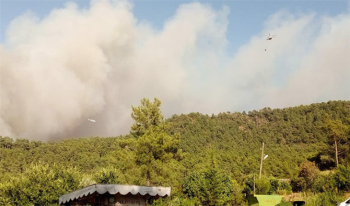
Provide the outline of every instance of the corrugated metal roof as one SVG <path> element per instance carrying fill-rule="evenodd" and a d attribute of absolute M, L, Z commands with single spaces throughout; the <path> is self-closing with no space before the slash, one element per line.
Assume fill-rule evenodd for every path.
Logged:
<path fill-rule="evenodd" d="M 147 195 L 153 196 L 157 196 L 157 195 L 161 197 L 170 196 L 171 188 L 172 187 L 148 187 L 144 186 L 128 185 L 106 184 L 95 184 L 90 186 L 89 186 L 73 192 L 64 195 L 59 198 L 59 202 L 60 204 L 68 202 L 72 200 L 77 199 L 81 197 L 86 196 L 95 192 L 99 194 L 103 194 L 107 192 L 110 194 L 116 194 L 118 193 L 122 195 L 126 195 L 126 194 L 130 193 L 133 195 L 139 194 L 143 196 L 149 194 Z"/>

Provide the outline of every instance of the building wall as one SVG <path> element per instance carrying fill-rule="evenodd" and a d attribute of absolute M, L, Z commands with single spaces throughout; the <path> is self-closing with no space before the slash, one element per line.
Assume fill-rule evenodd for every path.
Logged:
<path fill-rule="evenodd" d="M 138 194 L 139 195 L 134 195 L 128 194 L 130 195 L 126 195 L 114 194 L 116 195 L 104 194 L 100 195 L 100 194 L 95 193 L 86 197 L 80 198 L 76 201 L 72 201 L 64 205 L 84 205 L 89 204 L 93 206 L 98 206 L 96 205 L 103 206 L 146 206 L 147 198 L 150 198 L 148 197 L 142 196 Z"/>
<path fill-rule="evenodd" d="M 140 195 L 124 195 L 117 194 L 113 195 L 107 195 L 103 197 L 103 205 L 110 206 L 146 206 L 146 197 L 144 197 Z"/>

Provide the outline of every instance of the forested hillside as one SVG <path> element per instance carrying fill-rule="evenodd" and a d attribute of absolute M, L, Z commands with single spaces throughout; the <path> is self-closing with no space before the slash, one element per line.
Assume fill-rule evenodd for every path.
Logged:
<path fill-rule="evenodd" d="M 167 121 L 173 122 L 172 133 L 179 132 L 181 136 L 180 148 L 191 154 L 192 164 L 201 167 L 199 163 L 206 162 L 202 159 L 208 159 L 211 154 L 215 155 L 218 160 L 218 164 L 229 170 L 235 175 L 250 174 L 259 170 L 262 141 L 267 145 L 265 152 L 270 157 L 264 163 L 264 171 L 266 175 L 272 175 L 283 178 L 291 177 L 297 171 L 298 165 L 307 158 L 311 158 L 320 153 L 324 155 L 332 155 L 326 152 L 332 143 L 328 140 L 329 134 L 321 128 L 325 123 L 326 119 L 334 119 L 342 121 L 343 124 L 350 125 L 350 101 L 329 101 L 331 102 L 281 109 L 275 109 L 265 108 L 259 111 L 251 111 L 247 113 L 232 113 L 228 112 L 210 116 L 197 113 L 193 113 L 186 115 L 175 115 Z M 342 163 L 349 163 L 350 159 L 348 147 L 344 147 L 345 150 L 341 159 Z M 334 159 L 329 157 L 329 166 L 334 166 Z"/>
<path fill-rule="evenodd" d="M 186 205 L 244 205 L 243 193 L 252 192 L 252 176 L 259 173 L 262 141 L 266 144 L 264 152 L 269 157 L 263 161 L 263 177 L 270 185 L 268 190 L 262 190 L 264 182 L 256 183 L 261 194 L 286 194 L 293 191 L 304 191 L 325 192 L 327 188 L 336 188 L 340 191 L 350 191 L 350 101 L 333 101 L 281 109 L 264 108 L 258 111 L 240 112 L 226 112 L 211 116 L 197 113 L 174 115 L 164 121 L 159 109 L 160 101 L 155 99 L 154 103 L 143 100 L 141 107 L 133 107 L 134 124 L 129 135 L 109 138 L 94 137 L 75 139 L 69 139 L 57 142 L 47 142 L 29 141 L 25 139 L 13 139 L 9 137 L 0 137 L 0 203 L 10 205 L 57 203 L 58 197 L 63 194 L 94 183 L 109 183 L 172 186 L 172 198 L 173 204 Z M 321 185 L 315 186 L 300 172 L 311 168 L 315 171 L 324 170 L 332 170 L 333 176 L 326 176 Z M 212 197 L 207 194 L 211 190 L 208 185 L 217 189 L 224 188 L 225 192 Z M 339 182 L 339 175 L 349 175 L 348 181 Z M 337 143 L 339 166 L 337 167 L 334 143 Z M 279 183 L 278 179 L 290 179 L 292 184 Z M 316 178 L 321 175 L 318 171 L 312 182 L 321 182 Z M 29 195 L 35 190 L 40 190 L 40 195 Z M 214 179 L 223 180 L 214 184 Z M 153 204 L 168 204 L 158 202 Z M 278 182 L 273 186 L 273 181 Z M 46 182 L 51 182 L 49 187 Z M 52 176 L 42 177 L 49 174 Z"/>

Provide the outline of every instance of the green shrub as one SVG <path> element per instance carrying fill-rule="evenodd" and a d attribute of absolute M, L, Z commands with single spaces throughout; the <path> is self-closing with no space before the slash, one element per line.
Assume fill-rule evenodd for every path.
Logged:
<path fill-rule="evenodd" d="M 294 205 L 290 202 L 281 200 L 283 201 L 276 206 L 292 206 Z"/>
<path fill-rule="evenodd" d="M 248 177 L 244 182 L 244 187 L 242 192 L 248 194 L 253 194 L 254 186 L 254 177 L 252 176 Z"/>
<path fill-rule="evenodd" d="M 318 176 L 314 183 L 313 183 L 312 187 L 312 191 L 316 193 L 320 193 L 329 191 L 333 189 L 333 185 L 335 184 L 331 174 L 330 175 L 324 176 Z"/>
<path fill-rule="evenodd" d="M 262 194 L 260 195 L 267 194 L 268 194 L 270 190 L 271 186 L 270 181 L 268 178 L 262 178 L 257 180 L 256 181 L 256 194 Z"/>
<path fill-rule="evenodd" d="M 340 195 L 337 193 L 333 191 L 327 191 L 329 192 L 315 194 L 311 196 L 306 198 L 306 202 L 305 202 L 307 206 L 328 206 L 335 205 L 342 200 Z"/>
<path fill-rule="evenodd" d="M 185 197 L 176 197 L 172 199 L 170 198 L 160 198 L 157 200 L 153 202 L 152 206 L 201 206 L 201 205 L 197 198 L 190 199 Z"/>
<path fill-rule="evenodd" d="M 339 166 L 336 172 L 333 176 L 333 180 L 336 187 L 340 190 L 346 191 L 350 191 L 350 166 L 344 167 L 346 166 L 340 165 Z"/>
<path fill-rule="evenodd" d="M 232 182 L 233 186 L 233 193 L 231 203 L 231 205 L 236 205 L 234 206 L 243 205 L 245 202 L 245 198 L 243 196 L 242 190 L 243 192 L 243 187 L 238 184 L 237 181 L 233 180 Z"/>
<path fill-rule="evenodd" d="M 123 182 L 125 182 L 125 178 L 123 174 L 115 168 L 111 167 L 103 168 L 99 169 L 93 176 L 93 180 L 97 181 L 96 182 L 96 183 L 103 184 L 120 184 Z"/>
<path fill-rule="evenodd" d="M 183 188 L 183 192 L 191 199 L 198 198 L 203 205 L 215 205 L 219 206 L 221 205 L 225 205 L 232 201 L 233 188 L 233 184 L 230 178 L 222 172 L 216 169 L 209 169 L 201 173 L 195 172 L 191 174 L 186 178 L 184 179 Z"/>
<path fill-rule="evenodd" d="M 279 184 L 280 184 L 278 179 L 274 178 L 275 177 L 270 177 L 270 188 L 268 194 L 275 194 L 279 188 Z"/>
<path fill-rule="evenodd" d="M 300 171 L 298 177 L 293 178 L 291 182 L 292 187 L 293 191 L 297 192 L 302 191 L 307 191 L 311 189 L 312 189 L 313 184 L 318 177 L 320 172 L 314 162 L 312 162 L 306 161 L 308 162 L 303 162 L 300 167 Z"/>
<path fill-rule="evenodd" d="M 285 182 L 281 181 L 280 183 L 279 181 L 279 187 L 277 191 L 277 194 L 283 195 L 290 194 L 292 193 L 292 189 L 291 185 L 287 182 Z"/>
<path fill-rule="evenodd" d="M 81 178 L 81 174 L 74 168 L 57 165 L 39 164 L 33 164 L 22 174 L 17 177 L 12 177 L 9 182 L 0 184 L 0 205 L 29 205 L 27 206 L 36 205 L 53 205 L 58 204 L 58 198 L 62 195 L 75 190 L 80 187 Z"/>

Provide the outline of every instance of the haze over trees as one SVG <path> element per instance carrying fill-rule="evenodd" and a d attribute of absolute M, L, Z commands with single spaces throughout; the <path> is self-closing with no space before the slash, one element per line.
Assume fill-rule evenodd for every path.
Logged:
<path fill-rule="evenodd" d="M 129 135 L 105 138 L 93 137 L 50 142 L 31 141 L 24 139 L 13 139 L 9 137 L 0 137 L 0 205 L 44 205 L 58 203 L 58 196 L 94 183 L 107 183 L 168 186 L 172 186 L 172 197 L 165 200 L 156 201 L 153 205 L 201 205 L 244 205 L 244 193 L 248 194 L 253 192 L 253 175 L 259 174 L 261 145 L 265 141 L 265 154 L 270 155 L 263 163 L 263 178 L 255 183 L 257 194 L 287 194 L 300 191 L 316 193 L 308 199 L 310 205 L 323 205 L 334 204 L 344 192 L 350 191 L 350 101 L 332 101 L 281 109 L 264 108 L 258 111 L 240 112 L 225 112 L 214 115 L 195 113 L 176 115 L 164 120 L 159 108 L 161 104 L 160 100 L 141 99 L 141 106 L 132 107 L 132 117 L 135 121 L 131 128 Z"/>

